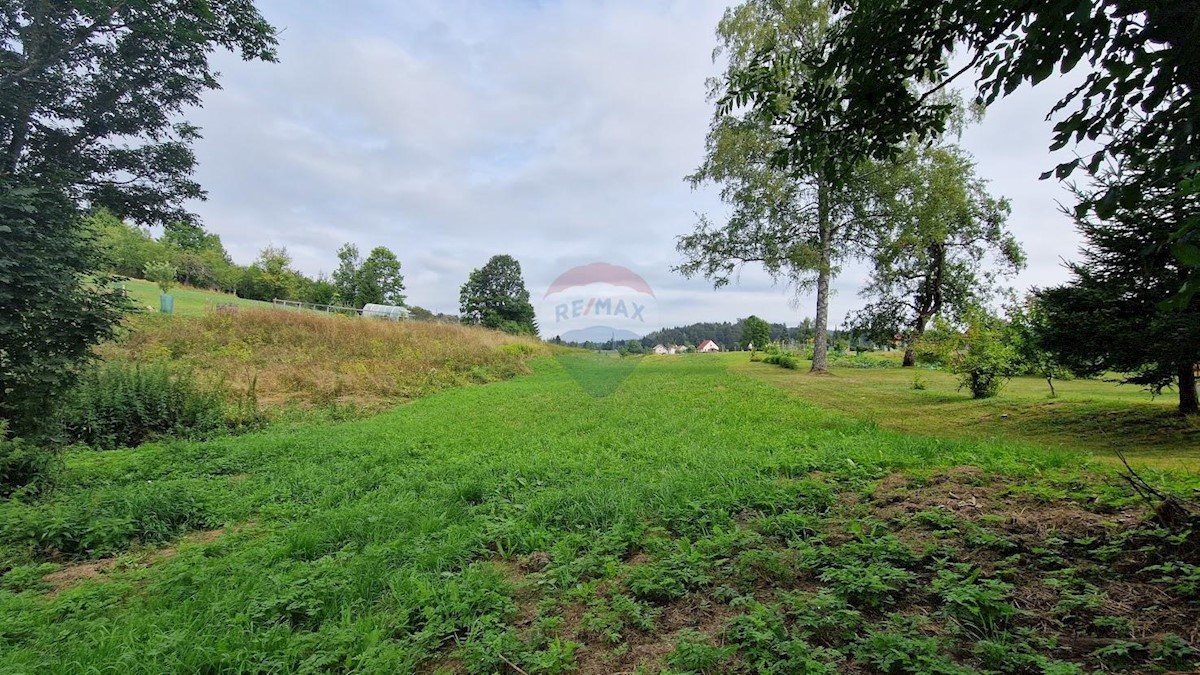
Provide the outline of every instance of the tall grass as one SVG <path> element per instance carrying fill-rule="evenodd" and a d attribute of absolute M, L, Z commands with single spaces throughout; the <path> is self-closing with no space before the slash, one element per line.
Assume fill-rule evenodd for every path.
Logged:
<path fill-rule="evenodd" d="M 20 439 L 10 437 L 6 421 L 0 421 L 0 498 L 31 498 L 47 493 L 52 486 L 57 473 L 58 463 L 57 454 L 53 452 Z"/>
<path fill-rule="evenodd" d="M 171 367 L 163 363 L 129 364 L 118 361 L 103 364 L 84 376 L 68 397 L 59 413 L 64 439 L 96 448 L 134 447 L 157 437 L 203 438 L 226 426 L 226 402 L 222 391 L 198 384 L 190 370 Z"/>
<path fill-rule="evenodd" d="M 392 322 L 299 311 L 239 307 L 235 312 L 193 317 L 131 316 L 127 337 L 102 349 L 103 358 L 137 363 L 168 362 L 190 366 L 204 382 L 220 384 L 236 395 L 247 395 L 253 388 L 259 402 L 268 407 L 291 405 L 352 405 L 376 409 L 447 387 L 502 379 L 525 372 L 528 356 L 547 352 L 547 348 L 533 338 L 516 337 L 476 327 L 416 322 Z"/>

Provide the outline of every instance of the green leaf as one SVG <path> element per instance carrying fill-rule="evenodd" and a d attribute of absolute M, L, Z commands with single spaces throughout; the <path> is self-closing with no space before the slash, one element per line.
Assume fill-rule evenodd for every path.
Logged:
<path fill-rule="evenodd" d="M 1033 85 L 1036 85 L 1050 76 L 1054 71 L 1055 61 L 1048 59 L 1039 63 L 1031 74 L 1030 78 Z"/>
<path fill-rule="evenodd" d="M 1069 162 L 1059 164 L 1056 168 L 1054 172 L 1057 178 L 1062 179 L 1067 178 L 1081 162 L 1078 158 Z"/>
<path fill-rule="evenodd" d="M 1118 78 L 1122 79 L 1126 79 L 1133 73 L 1134 67 L 1133 65 L 1119 61 L 1107 61 L 1104 65 L 1105 69 Z"/>
<path fill-rule="evenodd" d="M 1117 207 L 1119 195 L 1114 191 L 1109 190 L 1099 201 L 1095 202 L 1095 211 L 1098 217 L 1104 220 L 1110 219 L 1115 214 Z"/>
<path fill-rule="evenodd" d="M 1181 243 L 1171 245 L 1171 252 L 1179 261 L 1188 266 L 1200 268 L 1200 246 L 1188 243 Z"/>

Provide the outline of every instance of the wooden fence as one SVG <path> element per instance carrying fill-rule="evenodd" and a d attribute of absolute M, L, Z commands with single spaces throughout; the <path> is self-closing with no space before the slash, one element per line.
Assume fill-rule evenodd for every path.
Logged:
<path fill-rule="evenodd" d="M 272 299 L 272 304 L 286 308 L 299 309 L 349 315 L 361 315 L 362 310 L 350 307 L 310 303 L 288 300 L 276 299 Z"/>

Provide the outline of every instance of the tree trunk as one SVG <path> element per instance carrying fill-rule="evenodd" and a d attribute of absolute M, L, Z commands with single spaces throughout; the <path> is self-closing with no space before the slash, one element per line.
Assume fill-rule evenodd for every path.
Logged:
<path fill-rule="evenodd" d="M 829 289 L 832 249 L 832 230 L 829 203 L 828 187 L 822 177 L 818 183 L 818 217 L 820 256 L 816 287 L 817 295 L 816 300 L 817 304 L 814 326 L 814 351 L 810 373 L 828 373 L 828 317 Z"/>
<path fill-rule="evenodd" d="M 13 85 L 8 95 L 17 97 L 18 102 L 12 122 L 12 131 L 6 147 L 3 169 L 0 175 L 8 174 L 15 175 L 20 167 L 33 119 L 35 91 L 38 86 L 35 82 L 17 80 Z M 33 63 L 39 60 L 49 48 L 46 44 L 46 16 L 48 9 L 45 2 L 37 2 L 30 11 L 30 22 L 27 28 L 19 34 L 25 63 Z"/>
<path fill-rule="evenodd" d="M 930 318 L 929 316 L 923 314 L 919 315 L 913 326 L 913 330 L 909 338 L 909 342 L 906 348 L 902 363 L 902 367 L 911 367 L 915 366 L 915 350 L 913 346 L 923 335 Z"/>
<path fill-rule="evenodd" d="M 1186 415 L 1193 415 L 1200 414 L 1200 400 L 1197 393 L 1197 384 L 1195 372 L 1195 364 L 1181 364 L 1178 369 L 1179 399 L 1179 413 Z"/>
<path fill-rule="evenodd" d="M 932 270 L 923 283 L 920 291 L 914 299 L 917 313 L 905 352 L 902 367 L 915 367 L 915 351 L 912 345 L 921 339 L 930 321 L 935 317 L 940 316 L 944 302 L 944 292 L 943 288 L 945 274 L 946 248 L 944 242 L 930 244 L 927 251 L 928 257 L 932 264 Z"/>

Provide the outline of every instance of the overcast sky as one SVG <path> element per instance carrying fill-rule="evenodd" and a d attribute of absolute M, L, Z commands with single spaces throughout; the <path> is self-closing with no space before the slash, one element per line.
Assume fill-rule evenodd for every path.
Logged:
<path fill-rule="evenodd" d="M 349 240 L 365 252 L 378 244 L 391 248 L 402 261 L 410 304 L 457 314 L 458 290 L 470 271 L 497 253 L 510 253 L 522 263 L 528 287 L 536 299 L 559 273 L 575 265 L 601 261 L 627 266 L 645 277 L 658 297 L 658 323 L 668 325 L 736 319 L 752 313 L 788 325 L 813 314 L 813 299 L 777 287 L 759 269 L 745 268 L 739 284 L 715 292 L 703 279 L 687 280 L 669 270 L 680 260 L 673 241 L 693 228 L 698 212 L 720 219 L 724 211 L 713 189 L 693 191 L 681 180 L 698 165 L 712 108 L 705 98 L 705 78 L 720 72 L 711 59 L 715 26 L 728 2 L 646 0 L 545 2 L 258 0 L 262 12 L 281 32 L 280 63 L 260 65 L 218 55 L 224 89 L 207 94 L 204 107 L 189 117 L 204 129 L 205 139 L 197 145 L 199 181 L 210 192 L 208 201 L 193 206 L 209 230 L 218 233 L 237 262 L 247 264 L 266 244 L 285 245 L 305 274 L 333 271 L 337 247 Z M 1050 81 L 1002 100 L 962 139 L 995 193 L 1012 199 L 1011 228 L 1026 247 L 1030 265 L 1014 286 L 1049 285 L 1067 278 L 1060 259 L 1075 257 L 1079 239 L 1055 200 L 1069 201 L 1061 185 L 1037 177 L 1057 161 L 1047 153 L 1051 127 L 1041 118 L 1069 83 Z M 857 305 L 862 268 L 848 267 L 836 283 L 830 323 L 836 324 Z"/>

